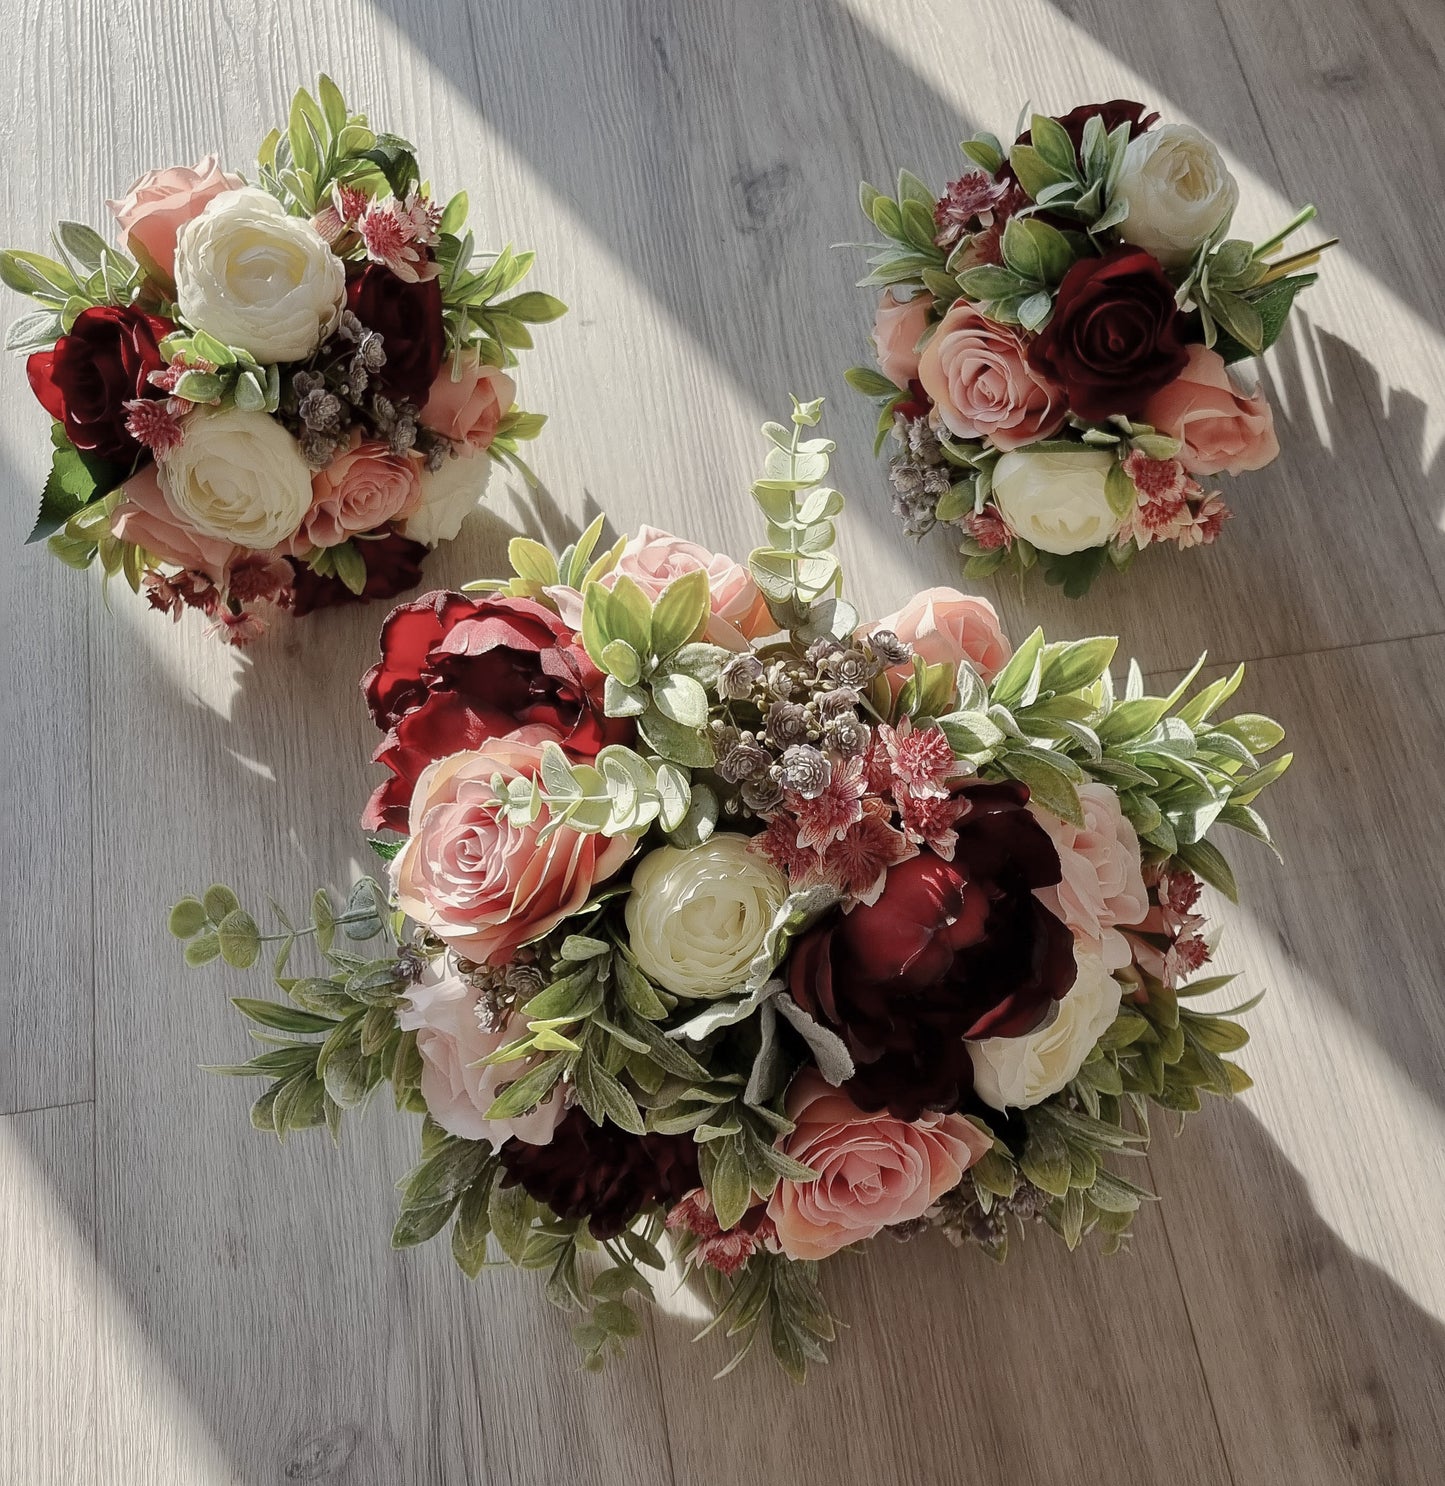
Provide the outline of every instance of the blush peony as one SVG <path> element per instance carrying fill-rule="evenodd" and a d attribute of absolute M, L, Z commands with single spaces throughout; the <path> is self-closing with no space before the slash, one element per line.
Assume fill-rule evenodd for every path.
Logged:
<path fill-rule="evenodd" d="M 775 628 L 759 589 L 746 568 L 725 554 L 717 554 L 663 530 L 643 524 L 629 540 L 615 570 L 632 578 L 654 601 L 673 579 L 700 568 L 708 574 L 712 614 L 703 639 L 734 650 L 745 648 L 746 641 L 771 633 Z"/>
<path fill-rule="evenodd" d="M 537 727 L 505 738 L 492 738 L 474 752 L 451 754 L 424 769 L 411 796 L 408 839 L 392 864 L 392 881 L 398 907 L 466 958 L 484 964 L 504 964 L 520 946 L 543 935 L 585 904 L 593 889 L 619 872 L 636 844 L 633 837 L 584 834 L 563 824 L 543 841 L 540 835 L 550 818 L 545 808 L 531 824 L 513 824 L 500 808 L 493 783 L 535 779 L 540 771 L 542 743 L 556 735 Z"/>
<path fill-rule="evenodd" d="M 1045 810 L 1030 806 L 1032 813 L 1053 841 L 1060 857 L 1062 880 L 1057 886 L 1037 889 L 1039 899 L 1069 926 L 1082 946 L 1101 956 L 1108 970 L 1120 969 L 1130 962 L 1130 947 L 1116 926 L 1137 926 L 1150 908 L 1142 873 L 1140 847 L 1135 829 L 1122 812 L 1116 792 L 1102 783 L 1088 782 L 1077 788 L 1085 824 L 1080 828 Z"/>
<path fill-rule="evenodd" d="M 535 1109 L 513 1119 L 489 1120 L 485 1114 L 507 1084 L 527 1070 L 524 1062 L 484 1065 L 483 1060 L 525 1032 L 525 1018 L 515 1011 L 494 1030 L 484 1031 L 478 1016 L 479 991 L 438 960 L 408 994 L 397 1023 L 403 1031 L 414 1031 L 423 1066 L 421 1090 L 432 1118 L 446 1131 L 464 1140 L 485 1140 L 496 1148 L 512 1137 L 533 1145 L 546 1145 L 565 1109 L 560 1088 Z"/>
<path fill-rule="evenodd" d="M 1045 373 L 1030 363 L 1024 342 L 1015 330 L 988 319 L 973 305 L 960 299 L 948 312 L 922 354 L 917 374 L 945 426 L 959 438 L 987 440 L 996 449 L 1008 451 L 1051 435 L 1061 427 L 1068 411 L 1063 392 Z"/>
<path fill-rule="evenodd" d="M 894 1225 L 918 1219 L 946 1192 L 957 1186 L 965 1172 L 989 1150 L 992 1141 L 960 1114 L 931 1115 L 914 1122 L 861 1111 L 845 1093 L 829 1086 L 815 1070 L 807 1069 L 795 1078 L 787 1094 L 786 1109 L 796 1128 L 781 1143 L 783 1151 L 819 1173 L 814 1181 L 780 1180 L 767 1206 L 782 1252 L 794 1260 L 820 1260 Z"/>

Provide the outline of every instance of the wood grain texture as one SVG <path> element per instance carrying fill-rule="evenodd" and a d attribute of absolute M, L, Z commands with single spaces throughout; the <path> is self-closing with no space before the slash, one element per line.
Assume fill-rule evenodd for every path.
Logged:
<path fill-rule="evenodd" d="M 0 1098 L 0 1119 L 0 1480 L 50 1483 L 393 1483 L 958 1482 L 1425 1483 L 1443 1455 L 1445 1038 L 1440 999 L 1445 617 L 1439 442 L 1445 430 L 1445 308 L 1439 285 L 1442 14 L 1429 0 L 1283 0 L 1277 5 L 1109 0 L 733 0 L 705 7 L 652 0 L 339 0 L 303 7 L 244 0 L 34 7 L 0 0 L 22 64 L 0 105 L 5 239 L 34 246 L 61 215 L 101 222 L 101 202 L 142 169 L 217 149 L 243 165 L 297 84 L 325 66 L 376 119 L 414 138 L 439 189 L 467 188 L 485 240 L 537 248 L 537 282 L 574 306 L 523 365 L 522 400 L 555 418 L 535 451 L 541 491 L 494 478 L 488 507 L 428 569 L 435 584 L 494 570 L 518 530 L 560 543 L 603 508 L 621 531 L 648 519 L 738 554 L 752 546 L 756 424 L 799 394 L 827 393 L 853 598 L 873 614 L 958 571 L 942 538 L 913 547 L 896 534 L 864 407 L 841 378 L 865 354 L 869 304 L 858 290 L 856 182 L 906 164 L 941 183 L 974 127 L 1006 130 L 1024 99 L 1055 109 L 1092 96 L 1136 95 L 1218 137 L 1242 180 L 1241 225 L 1263 233 L 1307 197 L 1346 241 L 1267 368 L 1285 456 L 1232 488 L 1237 519 L 1216 551 L 1151 559 L 1078 605 L 1039 588 L 988 588 L 1014 632 L 1118 633 L 1149 670 L 1256 659 L 1241 702 L 1282 717 L 1300 760 L 1272 800 L 1285 867 L 1247 846 L 1236 852 L 1246 905 L 1229 916 L 1222 958 L 1272 994 L 1252 1016 L 1254 1093 L 1161 1142 L 1147 1164 L 1163 1203 L 1142 1215 L 1132 1256 L 1109 1262 L 1033 1238 L 1002 1270 L 929 1239 L 836 1266 L 831 1292 L 852 1328 L 804 1393 L 781 1387 L 762 1357 L 715 1386 L 721 1343 L 694 1344 L 696 1300 L 670 1295 L 624 1365 L 590 1379 L 532 1278 L 499 1271 L 467 1285 L 442 1249 L 388 1251 L 394 1180 L 411 1162 L 414 1130 L 378 1105 L 335 1151 L 318 1139 L 278 1146 L 247 1128 L 248 1087 L 201 1073 L 247 1045 L 224 994 L 256 989 L 237 976 L 185 973 L 162 922 L 169 901 L 214 877 L 292 903 L 356 865 L 372 735 L 355 690 L 382 615 L 354 609 L 283 626 L 244 658 L 20 547 L 46 442 L 17 363 L 3 366 L 0 694 L 6 726 L 0 803 L 17 848 L 4 902 Z"/>

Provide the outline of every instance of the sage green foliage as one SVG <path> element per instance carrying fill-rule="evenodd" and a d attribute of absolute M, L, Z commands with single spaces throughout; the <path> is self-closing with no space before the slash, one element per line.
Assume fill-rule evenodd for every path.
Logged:
<path fill-rule="evenodd" d="M 280 1136 L 325 1124 L 336 1140 L 344 1111 L 362 1105 L 383 1080 L 392 1082 L 397 1107 L 425 1111 L 419 1092 L 421 1064 L 414 1037 L 396 1026 L 396 1008 L 409 983 L 396 953 L 395 927 L 381 886 L 365 876 L 354 883 L 339 913 L 328 891 L 320 888 L 313 897 L 309 921 L 298 927 L 277 907 L 281 931 L 265 936 L 230 888 L 214 884 L 200 897 L 183 898 L 170 912 L 170 932 L 186 942 L 185 962 L 196 967 L 220 958 L 238 970 L 254 967 L 265 944 L 277 945 L 272 963 L 273 979 L 284 1001 L 233 997 L 233 1005 L 253 1024 L 252 1035 L 269 1049 L 241 1064 L 215 1067 L 213 1073 L 268 1078 L 268 1086 L 251 1109 L 252 1125 Z M 294 977 L 286 973 L 293 948 L 303 937 L 313 939 L 329 975 Z M 390 953 L 368 957 L 348 947 L 381 938 Z"/>
<path fill-rule="evenodd" d="M 598 1371 L 642 1330 L 642 1322 L 627 1298 L 634 1293 L 652 1301 L 656 1297 L 644 1270 L 662 1271 L 665 1263 L 656 1245 L 663 1231 L 660 1217 L 644 1217 L 613 1241 L 600 1242 L 591 1236 L 584 1221 L 560 1219 L 535 1203 L 520 1187 L 502 1185 L 499 1158 L 485 1142 L 464 1141 L 444 1132 L 429 1118 L 423 1122 L 421 1161 L 400 1183 L 401 1208 L 391 1242 L 401 1249 L 426 1241 L 451 1223 L 451 1249 L 458 1266 L 472 1279 L 492 1263 L 490 1240 L 513 1267 L 546 1272 L 545 1295 L 558 1308 L 584 1313 L 572 1332 L 587 1370 Z"/>
<path fill-rule="evenodd" d="M 805 1383 L 809 1362 L 823 1363 L 828 1360 L 826 1347 L 836 1339 L 838 1325 L 818 1285 L 818 1264 L 760 1251 L 731 1279 L 710 1268 L 700 1270 L 714 1311 L 714 1318 L 698 1335 L 698 1339 L 720 1329 L 727 1338 L 743 1338 L 730 1361 L 715 1376 L 720 1379 L 733 1371 L 750 1352 L 760 1334 L 766 1336 L 777 1362 L 795 1383 Z M 685 1238 L 677 1245 L 691 1273 L 693 1241 Z"/>

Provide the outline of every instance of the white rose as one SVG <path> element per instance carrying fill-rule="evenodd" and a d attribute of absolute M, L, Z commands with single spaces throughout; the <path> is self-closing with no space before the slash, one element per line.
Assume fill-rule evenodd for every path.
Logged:
<path fill-rule="evenodd" d="M 1118 1014 L 1122 989 L 1097 954 L 1076 951 L 1077 974 L 1074 986 L 1055 1008 L 1052 1021 L 1027 1036 L 988 1038 L 968 1043 L 974 1070 L 974 1090 L 983 1101 L 995 1109 L 1024 1108 L 1036 1105 L 1068 1084 Z"/>
<path fill-rule="evenodd" d="M 742 981 L 788 891 L 784 878 L 768 861 L 749 849 L 749 836 L 720 832 L 701 845 L 687 849 L 665 846 L 651 851 L 637 866 L 624 912 L 632 950 L 643 971 L 667 990 L 681 997 L 703 998 L 725 994 Z"/>
<path fill-rule="evenodd" d="M 312 475 L 293 436 L 265 412 L 222 408 L 198 408 L 185 418 L 183 442 L 157 461 L 159 482 L 175 511 L 199 533 L 252 549 L 271 549 L 295 534 L 312 504 Z"/>
<path fill-rule="evenodd" d="M 266 364 L 302 361 L 337 327 L 345 295 L 345 266 L 307 220 L 289 215 L 271 195 L 254 187 L 220 193 L 180 231 L 177 243 L 175 273 L 179 311 L 188 324 Z"/>
<path fill-rule="evenodd" d="M 1082 448 L 1076 451 L 1044 452 L 1020 450 L 1005 454 L 994 467 L 993 498 L 1008 528 L 1038 549 L 1055 554 L 1068 554 L 1106 544 L 1121 524 L 1106 495 L 1106 478 L 1115 458 L 1111 452 Z"/>
<path fill-rule="evenodd" d="M 1151 253 L 1166 267 L 1185 265 L 1215 229 L 1232 215 L 1238 200 L 1238 185 L 1214 144 L 1193 126 L 1175 123 L 1162 125 L 1129 141 L 1111 201 L 1125 201 L 1129 215 L 1116 227 L 1122 239 Z"/>
<path fill-rule="evenodd" d="M 487 454 L 448 457 L 438 471 L 421 475 L 421 503 L 406 522 L 404 533 L 407 537 L 431 547 L 456 537 L 465 519 L 481 501 L 490 477 L 493 461 Z"/>

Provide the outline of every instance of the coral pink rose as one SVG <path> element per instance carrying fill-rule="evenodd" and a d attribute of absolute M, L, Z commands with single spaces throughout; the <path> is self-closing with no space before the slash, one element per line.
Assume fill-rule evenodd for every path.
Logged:
<path fill-rule="evenodd" d="M 514 1010 L 493 1031 L 484 1031 L 477 1012 L 481 993 L 453 971 L 431 967 L 409 993 L 397 1019 L 402 1031 L 416 1031 L 417 1048 L 423 1063 L 421 1090 L 432 1118 L 446 1131 L 465 1140 L 485 1140 L 497 1148 L 512 1136 L 530 1145 L 547 1145 L 564 1111 L 559 1089 L 534 1111 L 512 1119 L 488 1120 L 485 1114 L 507 1083 L 523 1074 L 527 1065 L 516 1062 L 486 1066 L 481 1061 L 525 1032 L 525 1018 Z"/>
<path fill-rule="evenodd" d="M 502 417 L 512 408 L 515 397 L 515 382 L 498 367 L 482 364 L 474 351 L 461 358 L 454 378 L 452 362 L 445 362 L 420 413 L 420 421 L 427 427 L 457 443 L 463 453 L 485 452 L 491 445 Z"/>
<path fill-rule="evenodd" d="M 1122 813 L 1116 793 L 1103 783 L 1089 782 L 1077 789 L 1085 823 L 1080 828 L 1040 808 L 1028 807 L 1057 847 L 1063 875 L 1058 886 L 1035 889 L 1035 895 L 1073 931 L 1075 938 L 1103 960 L 1106 970 L 1122 969 L 1131 960 L 1129 944 L 1116 926 L 1138 926 L 1149 911 L 1149 899 L 1142 875 L 1140 847 L 1135 829 Z"/>
<path fill-rule="evenodd" d="M 1234 475 L 1263 468 L 1280 454 L 1269 402 L 1258 388 L 1248 395 L 1236 389 L 1224 360 L 1213 350 L 1194 343 L 1188 349 L 1188 362 L 1177 378 L 1152 395 L 1142 409 L 1142 419 L 1183 444 L 1178 457 L 1190 473 L 1197 477 L 1225 472 Z"/>
<path fill-rule="evenodd" d="M 673 580 L 697 569 L 708 573 L 712 614 L 703 636 L 707 642 L 735 651 L 747 650 L 749 641 L 773 633 L 777 628 L 748 569 L 724 554 L 714 554 L 699 545 L 645 524 L 629 539 L 615 569 L 600 580 L 610 590 L 621 574 L 629 577 L 654 601 Z M 582 615 L 582 596 L 574 589 L 554 586 L 546 590 L 564 621 L 580 631 Z"/>
<path fill-rule="evenodd" d="M 487 741 L 480 749 L 445 756 L 421 771 L 412 794 L 408 823 L 409 838 L 391 865 L 397 906 L 465 957 L 479 963 L 504 964 L 518 947 L 546 933 L 585 904 L 593 888 L 619 871 L 636 845 L 633 837 L 584 834 L 563 824 L 544 841 L 539 839 L 550 818 L 545 807 L 531 824 L 513 824 L 500 812 L 492 781 L 532 780 L 539 775 L 543 742 L 557 738 L 550 729 L 536 727 Z"/>
<path fill-rule="evenodd" d="M 986 682 L 990 682 L 1007 663 L 1013 651 L 1003 632 L 994 608 L 985 599 L 943 586 L 924 590 L 896 612 L 861 630 L 888 629 L 913 647 L 915 653 L 930 665 L 942 664 L 954 667 L 966 659 Z M 897 690 L 913 671 L 910 663 L 889 671 L 890 682 Z"/>
<path fill-rule="evenodd" d="M 796 1076 L 787 1095 L 787 1112 L 797 1128 L 781 1142 L 784 1152 L 819 1172 L 812 1182 L 780 1181 L 767 1206 L 782 1251 L 792 1259 L 819 1261 L 892 1225 L 918 1219 L 992 1147 L 990 1139 L 959 1114 L 931 1115 L 909 1124 L 886 1113 L 865 1114 L 844 1093 L 831 1087 L 811 1068 Z"/>
<path fill-rule="evenodd" d="M 313 501 L 296 537 L 297 551 L 337 546 L 357 534 L 373 531 L 391 521 L 403 519 L 415 509 L 421 498 L 421 461 L 412 454 L 393 454 L 385 443 L 364 440 L 354 431 L 350 447 L 312 477 Z"/>
<path fill-rule="evenodd" d="M 158 271 L 168 282 L 173 280 L 177 238 L 181 227 L 199 215 L 210 200 L 225 191 L 241 189 L 246 183 L 239 177 L 220 170 L 216 156 L 210 154 L 193 167 L 174 167 L 146 172 L 130 188 L 123 199 L 106 202 L 119 225 L 121 239 L 129 252 L 149 271 Z"/>
<path fill-rule="evenodd" d="M 1024 342 L 1012 328 L 990 321 L 973 305 L 960 299 L 950 309 L 922 354 L 917 375 L 949 431 L 964 439 L 986 439 L 996 448 L 1008 452 L 1056 432 L 1064 421 L 1068 406 L 1063 391 L 1029 363 Z"/>
<path fill-rule="evenodd" d="M 918 377 L 920 361 L 919 342 L 928 328 L 932 299 L 928 294 L 922 293 L 909 300 L 900 302 L 891 288 L 885 290 L 880 300 L 874 324 L 873 335 L 879 368 L 897 387 L 905 389 Z"/>
<path fill-rule="evenodd" d="M 205 574 L 219 588 L 226 588 L 231 563 L 250 550 L 195 531 L 174 510 L 159 483 L 154 463 L 141 470 L 122 485 L 124 497 L 112 517 L 111 531 L 120 540 L 137 545 L 160 561 Z"/>

